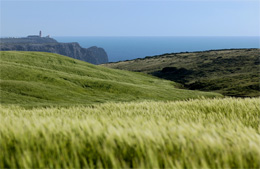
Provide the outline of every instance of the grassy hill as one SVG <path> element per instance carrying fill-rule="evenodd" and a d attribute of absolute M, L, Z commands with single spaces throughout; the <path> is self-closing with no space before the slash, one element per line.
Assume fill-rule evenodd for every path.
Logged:
<path fill-rule="evenodd" d="M 191 52 L 166 54 L 152 57 L 147 57 L 143 59 L 138 59 L 127 61 L 105 64 L 104 66 L 112 68 L 121 69 L 139 72 L 144 72 L 162 78 L 174 81 L 183 84 L 183 86 L 189 89 L 218 92 L 224 95 L 233 96 L 238 96 L 242 97 L 247 96 L 260 96 L 260 78 L 259 80 L 260 72 L 260 49 L 234 49 L 230 50 L 215 50 L 200 52 Z"/>
<path fill-rule="evenodd" d="M 110 101 L 161 100 L 179 100 L 191 98 L 195 98 L 203 96 L 208 97 L 220 96 L 219 94 L 184 90 L 175 88 L 175 83 L 168 81 L 159 79 L 145 74 L 112 69 L 94 65 L 67 57 L 56 54 L 37 52 L 21 52 L 13 51 L 3 52 L 0 52 L 1 60 L 0 73 L 1 104 L 18 104 L 26 106 L 62 105 L 85 104 L 100 103 Z"/>
<path fill-rule="evenodd" d="M 0 52 L 1 56 L 0 107 L 0 168 L 181 168 L 259 168 L 260 149 L 259 142 L 260 136 L 259 125 L 260 121 L 259 98 L 220 98 L 210 99 L 221 94 L 176 89 L 177 83 L 157 78 L 143 73 L 112 69 L 91 64 L 56 54 L 37 52 Z M 190 99 L 190 98 L 204 97 L 199 99 Z"/>

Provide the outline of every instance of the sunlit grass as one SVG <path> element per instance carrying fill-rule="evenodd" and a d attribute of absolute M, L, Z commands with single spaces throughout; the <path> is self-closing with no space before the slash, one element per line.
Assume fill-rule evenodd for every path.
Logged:
<path fill-rule="evenodd" d="M 5 104 L 15 104 L 29 107 L 57 105 L 89 105 L 96 103 L 133 101 L 156 100 L 183 100 L 191 98 L 206 97 L 221 97 L 221 95 L 216 93 L 193 91 L 178 89 L 175 82 L 163 80 L 141 73 L 117 70 L 91 64 L 64 56 L 52 53 L 36 52 L 6 51 L 0 51 L 0 103 Z"/>
<path fill-rule="evenodd" d="M 260 168 L 260 119 L 259 98 L 243 99 L 226 98 L 224 99 L 204 99 L 170 102 L 108 103 L 86 107 L 82 106 L 75 106 L 67 108 L 37 108 L 28 110 L 17 106 L 1 106 L 0 119 L 0 168 L 124 168 L 241 168 Z"/>

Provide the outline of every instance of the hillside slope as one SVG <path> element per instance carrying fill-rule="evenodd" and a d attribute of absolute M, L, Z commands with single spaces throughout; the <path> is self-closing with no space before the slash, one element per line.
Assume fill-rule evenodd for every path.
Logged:
<path fill-rule="evenodd" d="M 6 104 L 18 104 L 31 106 L 42 105 L 57 105 L 88 104 L 105 102 L 110 101 L 123 101 L 146 100 L 179 100 L 191 98 L 195 98 L 203 96 L 208 97 L 221 96 L 214 93 L 210 93 L 184 90 L 175 88 L 173 82 L 159 79 L 145 74 L 112 69 L 94 65 L 67 57 L 56 54 L 36 52 L 0 51 L 1 61 L 0 73 L 1 103 Z"/>
<path fill-rule="evenodd" d="M 143 59 L 137 59 L 128 61 L 105 64 L 105 66 L 112 68 L 148 73 L 158 77 L 182 83 L 186 88 L 207 91 L 213 91 L 230 96 L 260 96 L 260 84 L 259 80 L 260 70 L 260 49 L 233 49 L 229 50 L 215 50 L 200 52 L 166 54 L 152 57 L 147 57 Z"/>

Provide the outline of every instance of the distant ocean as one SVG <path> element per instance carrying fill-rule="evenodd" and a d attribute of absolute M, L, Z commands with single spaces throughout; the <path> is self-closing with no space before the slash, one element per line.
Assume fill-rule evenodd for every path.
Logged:
<path fill-rule="evenodd" d="M 137 58 L 143 58 L 147 56 L 162 55 L 160 54 L 169 53 L 186 52 L 210 50 L 215 49 L 220 49 L 243 48 L 260 48 L 260 37 L 52 37 L 60 42 L 78 42 L 82 47 L 87 48 L 92 46 L 96 46 L 104 48 L 108 55 L 110 62 L 113 62 L 125 60 L 129 60 Z"/>

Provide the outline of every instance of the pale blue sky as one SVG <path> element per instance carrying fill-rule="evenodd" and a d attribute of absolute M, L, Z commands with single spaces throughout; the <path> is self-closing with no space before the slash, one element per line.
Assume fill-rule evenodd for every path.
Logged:
<path fill-rule="evenodd" d="M 53 36 L 259 36 L 260 24 L 260 3 L 258 0 L 252 1 L 245 0 L 235 1 L 236 0 L 228 1 L 221 0 L 215 1 L 211 0 L 205 1 L 198 1 L 194 0 L 188 1 L 172 0 L 162 1 L 136 0 L 98 1 L 90 0 L 86 1 L 82 0 L 73 1 L 67 0 L 36 0 L 32 1 L 16 0 L 1 0 L 1 36 L 26 36 L 30 34 L 38 34 L 39 30 L 42 30 L 44 36 L 49 34 Z"/>

